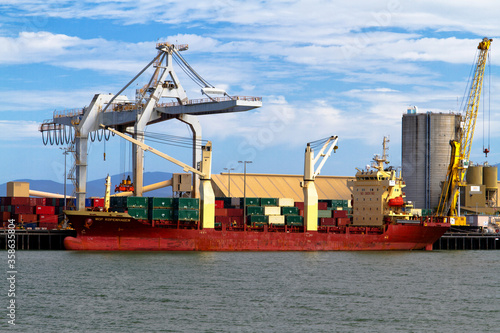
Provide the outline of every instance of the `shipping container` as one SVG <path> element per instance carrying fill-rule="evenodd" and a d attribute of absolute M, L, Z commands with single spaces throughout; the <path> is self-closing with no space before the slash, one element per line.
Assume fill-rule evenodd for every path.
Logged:
<path fill-rule="evenodd" d="M 225 208 L 224 203 L 224 201 L 222 200 L 215 200 L 215 208 L 217 209 L 221 209 Z"/>
<path fill-rule="evenodd" d="M 36 222 L 32 222 L 28 223 L 23 223 L 22 226 L 26 229 L 33 229 L 38 227 L 38 223 Z"/>
<path fill-rule="evenodd" d="M 284 215 L 299 215 L 299 208 L 297 207 L 281 207 L 281 214 Z"/>
<path fill-rule="evenodd" d="M 199 221 L 199 210 L 193 209 L 183 209 L 181 210 L 176 210 L 174 214 L 175 215 L 175 219 L 181 221 Z"/>
<path fill-rule="evenodd" d="M 281 207 L 275 206 L 264 206 L 264 215 L 281 215 Z"/>
<path fill-rule="evenodd" d="M 38 215 L 38 221 L 40 222 L 57 223 L 58 223 L 58 215 L 52 214 L 41 214 L 43 215 Z"/>
<path fill-rule="evenodd" d="M 260 206 L 261 204 L 260 198 L 247 197 L 246 199 L 245 197 L 246 202 L 246 206 Z M 241 198 L 240 201 L 240 207 L 244 206 L 243 205 L 244 198 Z"/>
<path fill-rule="evenodd" d="M 35 206 L 35 213 L 38 214 L 42 214 L 51 215 L 55 214 L 55 207 L 53 206 Z"/>
<path fill-rule="evenodd" d="M 104 199 L 100 198 L 94 198 L 92 201 L 92 206 L 95 208 L 100 208 L 104 207 Z"/>
<path fill-rule="evenodd" d="M 183 209 L 187 209 L 198 210 L 199 208 L 199 199 L 197 198 L 175 198 L 174 200 L 174 204 L 175 208 L 180 210 Z"/>
<path fill-rule="evenodd" d="M 227 211 L 227 215 L 233 217 L 241 217 L 245 214 L 243 214 L 243 209 L 235 208 L 228 208 Z"/>
<path fill-rule="evenodd" d="M 332 216 L 332 211 L 330 210 L 318 210 L 318 218 L 331 218 Z"/>
<path fill-rule="evenodd" d="M 262 215 L 249 215 L 247 221 L 250 223 L 268 223 L 268 216 Z"/>
<path fill-rule="evenodd" d="M 296 207 L 300 210 L 303 210 L 304 208 L 304 202 L 295 202 L 294 205 Z"/>
<path fill-rule="evenodd" d="M 173 209 L 152 209 L 150 210 L 149 211 L 150 215 L 150 219 L 155 220 L 173 220 L 174 218 L 174 216 Z"/>
<path fill-rule="evenodd" d="M 240 208 L 240 203 L 242 206 L 242 199 L 240 198 L 236 198 L 234 197 L 229 199 L 231 199 L 231 206 Z"/>
<path fill-rule="evenodd" d="M 1 212 L 0 215 L 2 219 L 1 221 L 4 222 L 8 221 L 11 217 L 11 213 L 9 212 Z"/>
<path fill-rule="evenodd" d="M 294 205 L 294 199 L 292 198 L 279 198 L 278 201 L 278 205 L 281 207 L 293 207 Z"/>
<path fill-rule="evenodd" d="M 149 198 L 149 207 L 154 209 L 161 208 L 174 208 L 174 198 L 164 197 L 153 197 Z"/>
<path fill-rule="evenodd" d="M 246 215 L 264 215 L 264 207 L 258 206 L 247 206 L 246 209 Z"/>
<path fill-rule="evenodd" d="M 350 219 L 348 218 L 338 218 L 337 220 L 337 224 L 339 227 L 342 226 L 348 226 L 350 223 Z"/>
<path fill-rule="evenodd" d="M 217 208 L 216 206 L 215 211 L 215 216 L 228 216 L 228 209 L 222 208 Z"/>
<path fill-rule="evenodd" d="M 333 215 L 332 214 L 333 218 L 346 218 L 347 216 L 347 211 L 345 210 L 334 210 L 332 211 Z"/>
<path fill-rule="evenodd" d="M 5 201 L 4 205 L 23 206 L 30 206 L 30 198 L 28 197 L 4 197 Z"/>
<path fill-rule="evenodd" d="M 17 206 L 12 206 L 11 212 L 15 214 L 32 214 L 34 213 L 34 209 L 32 206 L 26 205 L 21 206 L 15 205 Z"/>
<path fill-rule="evenodd" d="M 335 218 L 319 218 L 318 221 L 320 226 L 337 226 L 337 222 Z"/>
<path fill-rule="evenodd" d="M 128 214 L 133 217 L 137 219 L 148 219 L 148 209 L 142 208 L 129 208 L 128 210 Z"/>
<path fill-rule="evenodd" d="M 126 197 L 126 207 L 131 208 L 138 208 L 147 209 L 149 206 L 149 198 L 147 197 L 136 197 L 130 196 L 132 197 Z"/>
<path fill-rule="evenodd" d="M 35 214 L 16 214 L 12 215 L 16 222 L 20 223 L 33 222 L 37 222 L 37 215 Z"/>
<path fill-rule="evenodd" d="M 274 215 L 272 216 L 268 216 L 268 222 L 269 224 L 278 225 L 284 225 L 285 223 L 285 216 L 281 215 Z"/>
<path fill-rule="evenodd" d="M 289 226 L 293 226 L 297 227 L 299 226 L 303 226 L 303 222 L 296 222 L 292 221 L 290 222 L 286 222 L 286 225 Z"/>
<path fill-rule="evenodd" d="M 127 197 L 110 197 L 110 207 L 122 208 L 126 207 L 127 203 Z"/>
<path fill-rule="evenodd" d="M 260 198 L 260 202 L 261 206 L 278 206 L 278 199 L 276 198 Z"/>
<path fill-rule="evenodd" d="M 290 223 L 303 223 L 303 218 L 302 216 L 294 215 L 286 215 L 285 217 L 285 221 L 287 225 Z"/>
<path fill-rule="evenodd" d="M 318 210 L 328 210 L 328 206 L 327 202 L 323 202 L 319 201 L 318 204 Z"/>

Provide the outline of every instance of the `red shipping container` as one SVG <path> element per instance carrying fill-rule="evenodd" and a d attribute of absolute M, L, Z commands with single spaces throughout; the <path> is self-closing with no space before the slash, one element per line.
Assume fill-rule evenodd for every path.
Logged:
<path fill-rule="evenodd" d="M 227 209 L 221 208 L 217 208 L 216 206 L 215 211 L 215 216 L 227 216 Z"/>
<path fill-rule="evenodd" d="M 348 226 L 350 223 L 350 218 L 342 217 L 341 218 L 337 218 L 337 222 L 338 226 Z"/>
<path fill-rule="evenodd" d="M 36 214 L 52 215 L 55 214 L 55 207 L 53 206 L 36 206 L 36 211 L 35 209 Z"/>
<path fill-rule="evenodd" d="M 347 216 L 347 211 L 343 210 L 334 210 L 333 213 L 333 217 L 336 218 L 346 218 Z"/>
<path fill-rule="evenodd" d="M 328 203 L 326 202 L 318 202 L 318 210 L 328 210 Z"/>
<path fill-rule="evenodd" d="M 215 200 L 215 206 L 216 210 L 218 208 L 224 208 L 224 201 L 222 200 Z"/>
<path fill-rule="evenodd" d="M 299 209 L 299 215 L 303 217 L 304 217 L 304 209 Z"/>
<path fill-rule="evenodd" d="M 4 222 L 8 221 L 11 217 L 11 213 L 9 212 L 1 212 L 0 215 L 2 218 L 2 220 L 0 221 Z"/>
<path fill-rule="evenodd" d="M 227 216 L 236 217 L 242 217 L 243 215 L 243 209 L 233 208 L 229 208 L 231 209 L 227 209 Z"/>
<path fill-rule="evenodd" d="M 38 218 L 39 222 L 56 223 L 58 223 L 58 215 L 48 214 L 50 215 L 38 215 Z"/>
<path fill-rule="evenodd" d="M 39 222 L 39 227 L 41 228 L 45 228 L 50 230 L 51 229 L 57 229 L 58 223 L 48 222 Z"/>
<path fill-rule="evenodd" d="M 7 197 L 7 203 L 4 205 L 28 206 L 30 206 L 30 198 L 28 197 Z"/>
<path fill-rule="evenodd" d="M 35 198 L 36 200 L 36 205 L 39 206 L 45 206 L 46 204 L 46 198 Z"/>
<path fill-rule="evenodd" d="M 299 210 L 303 210 L 304 208 L 304 202 L 296 202 L 294 203 L 295 207 L 299 208 Z"/>
<path fill-rule="evenodd" d="M 100 198 L 95 198 L 92 200 L 93 206 L 94 207 L 104 207 L 104 199 Z"/>
<path fill-rule="evenodd" d="M 36 199 L 38 198 L 31 197 L 29 198 L 30 202 L 30 206 L 37 206 L 37 204 Z"/>
<path fill-rule="evenodd" d="M 21 223 L 37 222 L 37 215 L 35 214 L 14 214 L 13 216 L 16 222 Z"/>
<path fill-rule="evenodd" d="M 336 219 L 334 218 L 319 218 L 320 226 L 337 226 Z"/>
<path fill-rule="evenodd" d="M 15 205 L 17 206 L 12 206 L 11 212 L 15 214 L 33 214 L 34 212 L 34 210 L 32 206 L 26 205 Z"/>

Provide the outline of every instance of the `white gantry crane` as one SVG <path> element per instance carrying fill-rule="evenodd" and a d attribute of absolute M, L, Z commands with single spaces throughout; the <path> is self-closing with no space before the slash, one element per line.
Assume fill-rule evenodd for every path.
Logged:
<path fill-rule="evenodd" d="M 192 166 L 195 170 L 201 161 L 201 126 L 196 116 L 202 115 L 246 111 L 263 106 L 261 97 L 230 96 L 223 90 L 216 88 L 201 77 L 179 53 L 188 49 L 188 45 L 176 45 L 168 43 L 159 43 L 155 46 L 158 51 L 156 57 L 116 94 L 96 94 L 90 104 L 85 108 L 53 113 L 53 118 L 44 122 L 40 127 L 44 144 L 70 144 L 74 145 L 76 209 L 81 210 L 85 208 L 87 163 L 87 147 L 89 139 L 109 139 L 100 127 L 101 124 L 122 133 L 127 132 L 132 133 L 132 137 L 139 142 L 144 143 L 144 133 L 147 125 L 172 119 L 177 119 L 189 125 L 193 134 L 193 155 Z M 137 144 L 132 147 L 134 196 L 142 196 L 144 187 L 143 182 L 143 169 L 144 151 Z M 173 65 L 174 61 L 196 83 L 201 87 L 201 92 L 209 98 L 190 101 L 176 74 Z M 135 100 L 131 101 L 122 93 L 150 67 L 154 67 L 154 72 L 149 81 L 143 88 L 137 90 Z M 199 175 L 194 174 L 192 197 L 199 197 Z M 217 98 L 212 95 L 222 95 Z M 164 99 L 170 99 L 167 103 Z"/>

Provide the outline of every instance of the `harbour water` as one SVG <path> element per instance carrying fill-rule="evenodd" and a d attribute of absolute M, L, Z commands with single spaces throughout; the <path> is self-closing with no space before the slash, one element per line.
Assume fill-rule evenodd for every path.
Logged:
<path fill-rule="evenodd" d="M 163 253 L 144 252 L 126 253 L 51 251 L 16 251 L 16 326 L 7 324 L 8 286 L 6 279 L 1 283 L 4 313 L 0 331 L 39 332 L 500 332 L 500 256 L 498 251 L 370 252 L 339 252 Z M 7 272 L 7 251 L 2 251 L 2 262 Z"/>

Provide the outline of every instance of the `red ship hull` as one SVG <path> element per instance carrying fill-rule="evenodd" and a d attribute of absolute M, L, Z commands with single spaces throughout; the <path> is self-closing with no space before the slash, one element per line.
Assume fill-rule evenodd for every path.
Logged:
<path fill-rule="evenodd" d="M 369 250 L 432 250 L 432 244 L 442 236 L 451 224 L 436 222 L 430 219 L 418 223 L 394 224 L 379 228 L 349 227 L 327 227 L 311 232 L 304 232 L 302 228 L 277 227 L 273 228 L 266 226 L 262 228 L 252 229 L 246 227 L 236 228 L 227 225 L 214 229 L 201 229 L 197 226 L 161 225 L 154 226 L 144 221 L 139 221 L 124 214 L 114 213 L 82 212 L 68 212 L 69 221 L 77 232 L 77 237 L 68 237 L 63 241 L 67 250 L 147 251 L 300 251 Z"/>

